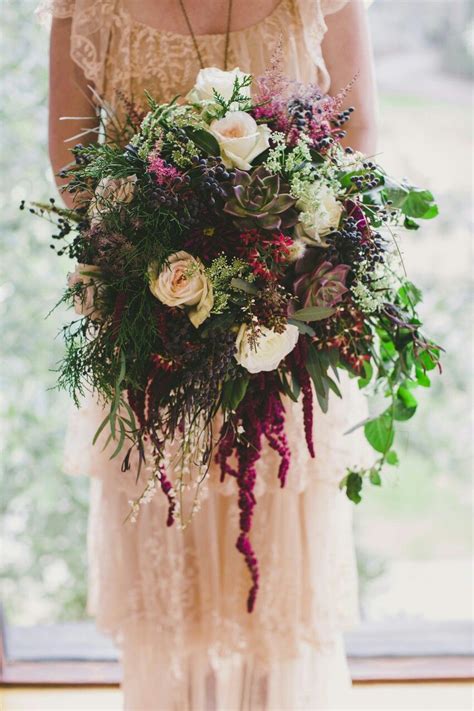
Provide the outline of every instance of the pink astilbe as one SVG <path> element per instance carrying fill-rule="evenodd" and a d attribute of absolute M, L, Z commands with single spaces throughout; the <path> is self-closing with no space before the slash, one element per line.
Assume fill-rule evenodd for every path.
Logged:
<path fill-rule="evenodd" d="M 147 171 L 153 175 L 157 184 L 161 187 L 167 187 L 172 185 L 177 179 L 181 177 L 181 172 L 172 165 L 168 164 L 160 155 L 158 151 L 153 151 L 147 158 L 148 166 Z"/>
<path fill-rule="evenodd" d="M 305 84 L 288 79 L 282 71 L 283 59 L 281 41 L 274 52 L 269 68 L 263 75 L 256 79 L 255 106 L 253 113 L 256 120 L 265 121 L 271 124 L 272 128 L 285 134 L 287 144 L 294 147 L 302 134 L 309 137 L 314 147 L 324 153 L 332 142 L 340 140 L 344 134 L 341 130 L 340 115 L 344 101 L 357 77 L 334 96 L 324 95 L 316 84 Z M 309 116 L 304 126 L 299 126 L 292 111 L 297 105 L 309 111 Z"/>

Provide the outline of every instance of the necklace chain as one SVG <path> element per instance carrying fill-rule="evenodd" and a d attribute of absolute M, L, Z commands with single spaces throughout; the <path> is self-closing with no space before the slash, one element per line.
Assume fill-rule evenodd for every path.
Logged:
<path fill-rule="evenodd" d="M 201 69 L 204 69 L 204 64 L 197 39 L 192 27 L 189 16 L 184 5 L 184 0 L 179 0 L 179 2 L 184 18 L 190 34 L 194 47 Z M 224 70 L 226 71 L 228 67 L 228 58 L 230 34 L 233 0 L 228 0 L 228 4 L 226 28 L 225 38 L 224 57 Z"/>

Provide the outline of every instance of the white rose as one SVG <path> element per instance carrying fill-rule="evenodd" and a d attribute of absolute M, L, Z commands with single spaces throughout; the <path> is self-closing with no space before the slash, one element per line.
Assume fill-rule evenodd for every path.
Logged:
<path fill-rule="evenodd" d="M 242 324 L 236 339 L 236 347 L 237 351 L 235 357 L 238 363 L 245 368 L 251 373 L 257 373 L 263 371 L 271 371 L 276 369 L 280 363 L 295 347 L 299 337 L 299 332 L 296 326 L 288 324 L 283 333 L 278 333 L 265 327 L 261 327 L 260 334 L 256 343 L 252 345 L 249 341 L 249 326 L 246 324 Z"/>
<path fill-rule="evenodd" d="M 185 251 L 180 251 L 168 257 L 168 264 L 158 273 L 156 264 L 152 263 L 148 269 L 149 285 L 151 291 L 155 297 L 168 306 L 181 308 L 188 307 L 187 314 L 193 325 L 198 328 L 209 315 L 214 303 L 213 291 L 212 286 L 204 271 L 204 267 L 200 261 Z"/>
<path fill-rule="evenodd" d="M 228 167 L 236 167 L 242 170 L 249 170 L 253 159 L 268 148 L 271 132 L 268 126 L 264 124 L 258 125 L 252 116 L 242 111 L 228 112 L 224 118 L 213 121 L 210 125 L 210 131 L 218 141 L 223 162 Z"/>
<path fill-rule="evenodd" d="M 113 178 L 110 176 L 105 177 L 100 180 L 95 191 L 94 197 L 90 204 L 88 213 L 91 218 L 91 225 L 95 226 L 99 224 L 101 220 L 101 216 L 113 209 L 118 204 L 127 204 L 131 202 L 134 196 L 137 179 L 137 175 L 134 175 L 123 178 Z"/>
<path fill-rule="evenodd" d="M 208 67 L 200 70 L 197 76 L 195 85 L 188 95 L 188 100 L 196 102 L 210 100 L 216 100 L 212 89 L 215 89 L 222 97 L 228 101 L 231 97 L 233 92 L 234 84 L 236 78 L 242 79 L 247 75 L 237 67 L 230 71 L 224 71 L 215 67 Z M 246 86 L 241 88 L 240 93 L 245 96 L 250 97 L 250 86 Z"/>
<path fill-rule="evenodd" d="M 296 206 L 301 211 L 300 216 L 300 221 L 296 228 L 296 234 L 304 241 L 310 244 L 316 243 L 322 246 L 327 246 L 323 238 L 338 227 L 339 222 L 343 207 L 328 186 L 323 185 L 318 192 L 316 201 L 309 204 L 304 201 L 299 201 Z"/>
<path fill-rule="evenodd" d="M 93 320 L 98 320 L 100 317 L 100 312 L 96 307 L 97 296 L 101 286 L 101 282 L 95 277 L 90 275 L 91 273 L 100 275 L 100 268 L 94 265 L 80 264 L 76 265 L 74 272 L 67 275 L 68 288 L 72 288 L 78 284 L 83 286 L 82 290 L 74 295 L 74 309 L 77 314 L 83 316 L 87 316 Z"/>

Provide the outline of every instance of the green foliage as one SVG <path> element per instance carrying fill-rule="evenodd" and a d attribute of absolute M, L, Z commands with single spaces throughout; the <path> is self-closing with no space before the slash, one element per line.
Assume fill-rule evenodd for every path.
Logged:
<path fill-rule="evenodd" d="M 250 380 L 249 376 L 243 373 L 239 378 L 232 380 L 226 381 L 223 386 L 222 395 L 222 405 L 224 409 L 235 411 L 240 403 L 244 398 L 247 391 Z"/>
<path fill-rule="evenodd" d="M 411 218 L 420 219 L 432 219 L 438 215 L 439 211 L 431 192 L 427 190 L 422 190 L 410 185 L 407 183 L 399 184 L 390 179 L 386 179 L 384 188 L 382 192 L 385 200 L 390 200 L 395 208 L 399 208 L 408 219 L 405 224 L 408 228 L 413 229 L 417 227 L 417 223 Z"/>

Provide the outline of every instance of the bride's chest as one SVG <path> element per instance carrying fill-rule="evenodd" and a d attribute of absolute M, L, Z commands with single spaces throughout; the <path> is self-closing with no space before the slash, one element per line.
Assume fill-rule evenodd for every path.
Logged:
<path fill-rule="evenodd" d="M 138 20 L 123 5 L 116 13 L 112 24 L 105 67 L 104 86 L 105 97 L 112 105 L 116 105 L 118 94 L 132 99 L 142 105 L 145 91 L 150 92 L 157 101 L 168 100 L 178 93 L 185 93 L 193 86 L 200 64 L 195 45 L 191 36 L 160 29 Z M 200 34 L 196 36 L 199 52 L 204 66 L 215 66 L 223 68 L 225 55 L 227 50 L 227 67 L 232 68 L 238 66 L 244 71 L 257 75 L 262 74 L 269 65 L 277 47 L 281 43 L 282 71 L 293 78 L 302 81 L 308 80 L 308 67 L 305 72 L 303 57 L 298 56 L 303 44 L 294 6 L 295 0 L 280 0 L 273 11 L 263 20 L 244 29 L 230 32 L 226 49 L 226 34 Z"/>

